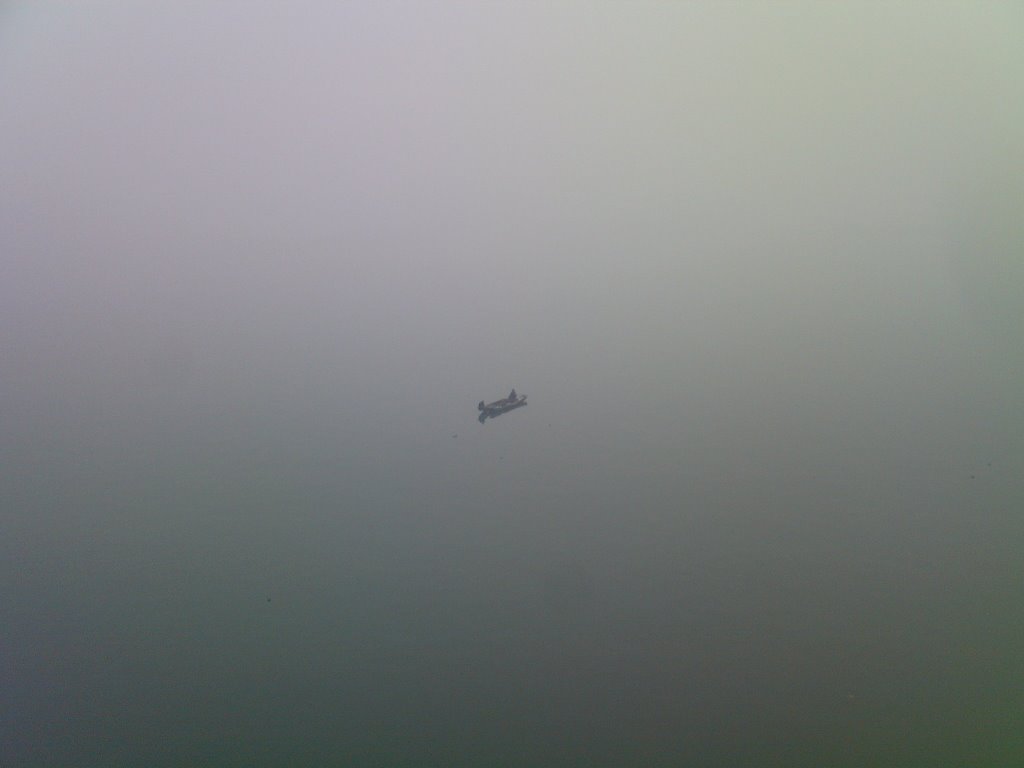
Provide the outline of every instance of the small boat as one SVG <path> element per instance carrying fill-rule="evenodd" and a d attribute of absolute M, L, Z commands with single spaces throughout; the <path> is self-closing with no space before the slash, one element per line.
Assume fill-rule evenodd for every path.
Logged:
<path fill-rule="evenodd" d="M 526 405 L 526 395 L 518 395 L 513 389 L 508 397 L 489 403 L 482 401 L 479 402 L 478 409 L 481 413 L 478 419 L 482 424 L 488 418 L 492 418 L 525 405 Z"/>

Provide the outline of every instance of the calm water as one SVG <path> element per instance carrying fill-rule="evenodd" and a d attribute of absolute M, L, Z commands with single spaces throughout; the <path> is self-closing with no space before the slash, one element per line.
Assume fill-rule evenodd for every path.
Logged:
<path fill-rule="evenodd" d="M 898 759 L 908 765 L 996 764 L 1022 747 L 1014 723 L 1020 714 L 1022 467 L 1009 433 L 982 404 L 978 431 L 903 403 L 909 424 L 891 424 L 867 410 L 800 416 L 807 404 L 793 397 L 738 413 L 724 394 L 717 410 L 688 399 L 659 401 L 623 385 L 573 392 L 537 371 L 538 385 L 515 380 L 532 404 L 481 426 L 475 419 L 476 393 L 449 393 L 430 377 L 381 399 L 337 398 L 333 405 L 266 396 L 241 405 L 159 409 L 175 393 L 153 392 L 126 407 L 104 400 L 54 414 L 13 417 L 5 438 L 3 571 L 5 751 L 13 764 L 283 765 L 292 763 L 419 765 L 550 764 L 857 765 Z"/>

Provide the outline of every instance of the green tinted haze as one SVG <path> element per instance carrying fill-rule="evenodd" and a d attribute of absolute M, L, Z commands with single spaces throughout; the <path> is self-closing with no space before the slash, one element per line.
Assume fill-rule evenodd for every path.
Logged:
<path fill-rule="evenodd" d="M 1024 299 L 1024 11 L 1012 3 L 92 3 L 12 3 L 0 12 L 0 761 L 8 766 L 541 766 L 1010 766 L 1024 758 Z M 531 405 L 480 426 L 475 406 L 516 386 Z"/>

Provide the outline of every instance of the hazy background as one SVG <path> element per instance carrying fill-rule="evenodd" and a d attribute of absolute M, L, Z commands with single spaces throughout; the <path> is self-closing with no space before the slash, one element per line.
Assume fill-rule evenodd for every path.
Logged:
<path fill-rule="evenodd" d="M 1008 766 L 1024 759 L 1024 14 L 1016 3 L 421 3 L 9 3 L 0 10 L 0 762 L 5 766 L 551 765 L 840 766 Z M 480 426 L 475 406 L 516 386 L 531 405 Z"/>

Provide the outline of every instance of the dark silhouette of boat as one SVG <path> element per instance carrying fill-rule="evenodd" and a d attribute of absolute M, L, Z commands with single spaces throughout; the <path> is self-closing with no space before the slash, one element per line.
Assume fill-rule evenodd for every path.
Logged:
<path fill-rule="evenodd" d="M 517 395 L 514 388 L 510 393 L 508 397 L 490 403 L 486 403 L 481 400 L 478 405 L 478 410 L 481 412 L 478 419 L 483 424 L 487 418 L 493 418 L 507 412 L 526 405 L 526 395 Z"/>

